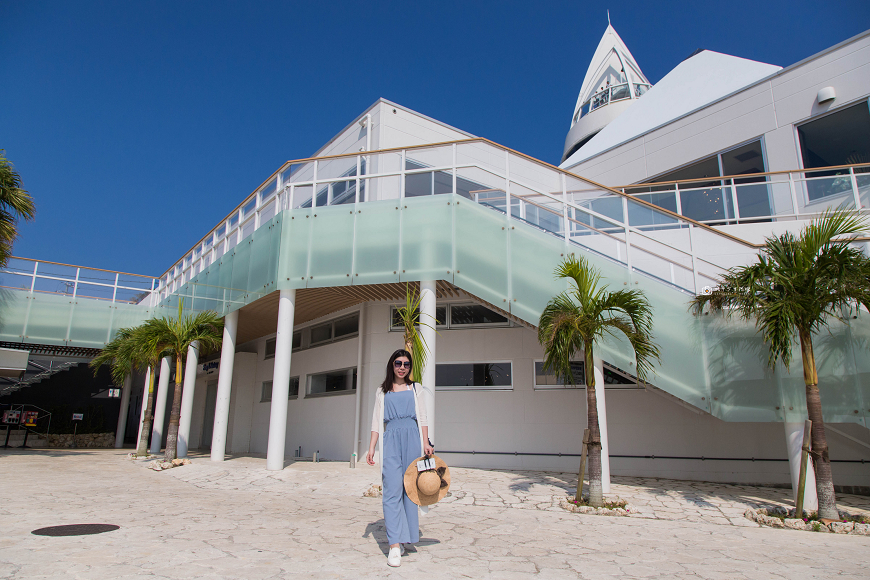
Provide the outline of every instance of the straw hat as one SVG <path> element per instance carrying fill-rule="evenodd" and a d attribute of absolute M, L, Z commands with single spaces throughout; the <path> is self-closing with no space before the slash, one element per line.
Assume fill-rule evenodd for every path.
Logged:
<path fill-rule="evenodd" d="M 435 460 L 436 468 L 430 470 L 419 472 L 417 468 L 417 462 L 424 459 L 422 456 L 414 460 L 408 467 L 404 476 L 404 483 L 405 491 L 410 499 L 419 506 L 426 506 L 436 503 L 445 497 L 449 489 L 450 481 L 450 473 L 447 464 L 435 454 L 430 457 Z"/>

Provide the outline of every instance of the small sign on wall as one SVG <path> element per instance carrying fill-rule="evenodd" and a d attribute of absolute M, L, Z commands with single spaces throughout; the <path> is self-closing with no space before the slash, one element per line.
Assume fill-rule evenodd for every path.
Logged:
<path fill-rule="evenodd" d="M 21 411 L 19 410 L 6 410 L 3 414 L 3 423 L 11 424 L 15 424 L 19 423 Z"/>
<path fill-rule="evenodd" d="M 72 416 L 72 420 L 75 421 L 79 421 L 83 420 L 83 413 L 74 413 Z"/>
<path fill-rule="evenodd" d="M 211 361 L 199 364 L 197 368 L 197 375 L 210 375 L 219 373 L 220 362 L 219 360 Z"/>

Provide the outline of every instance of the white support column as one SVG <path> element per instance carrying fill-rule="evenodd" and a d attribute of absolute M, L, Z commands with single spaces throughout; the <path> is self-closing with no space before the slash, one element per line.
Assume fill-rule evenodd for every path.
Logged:
<path fill-rule="evenodd" d="M 420 281 L 421 296 L 420 303 L 420 332 L 428 351 L 428 361 L 422 372 L 422 384 L 426 393 L 429 439 L 435 444 L 435 378 L 436 356 L 436 281 Z"/>
<path fill-rule="evenodd" d="M 357 381 L 355 397 L 354 436 L 352 448 L 352 452 L 356 461 L 360 461 L 359 449 L 359 445 L 361 441 L 360 427 L 361 421 L 361 406 L 363 382 L 363 362 L 364 354 L 365 318 L 366 306 L 364 302 L 360 308 L 359 314 L 358 331 L 358 350 L 357 373 Z"/>
<path fill-rule="evenodd" d="M 230 401 L 235 353 L 236 331 L 237 331 L 239 311 L 237 310 L 226 315 L 224 321 L 224 328 L 214 419 L 213 435 L 211 450 L 211 460 L 220 462 L 224 460 L 230 405 Z"/>
<path fill-rule="evenodd" d="M 291 368 L 292 341 L 294 322 L 296 294 L 296 289 L 280 290 L 279 300 L 277 332 L 275 350 L 272 393 L 266 466 L 267 470 L 278 471 L 284 469 L 284 457 L 286 437 L 290 373 Z"/>
<path fill-rule="evenodd" d="M 136 445 L 138 450 L 139 441 L 141 440 L 143 424 L 146 410 L 151 373 L 150 365 L 146 371 L 142 401 L 141 400 L 140 418 L 137 432 Z"/>
<path fill-rule="evenodd" d="M 198 341 L 194 341 L 189 347 L 185 363 L 185 369 L 179 423 L 179 428 L 177 444 L 177 457 L 182 458 L 186 457 L 189 449 L 189 440 L 196 381 L 196 372 L 198 364 L 199 346 Z"/>
<path fill-rule="evenodd" d="M 798 491 L 804 427 L 804 422 L 785 422 L 784 424 L 794 501 L 796 501 Z M 816 490 L 816 482 L 811 457 L 808 457 L 806 473 L 804 500 L 804 510 L 808 512 L 818 510 L 818 502 Z"/>
<path fill-rule="evenodd" d="M 611 492 L 608 433 L 605 393 L 605 385 L 603 371 L 603 360 L 597 356 L 593 356 L 594 362 L 594 371 L 599 428 L 602 448 L 601 447 L 602 492 L 606 494 Z"/>
<path fill-rule="evenodd" d="M 130 396 L 130 392 L 132 389 L 132 375 L 128 375 L 125 379 L 122 391 L 119 414 L 114 447 L 117 448 L 122 448 L 125 435 Z"/>
<path fill-rule="evenodd" d="M 164 357 L 161 361 L 160 372 L 158 382 L 158 389 L 155 397 L 153 415 L 152 434 L 150 450 L 150 454 L 158 454 L 161 448 L 165 416 L 165 412 L 171 368 L 171 362 L 170 357 Z"/>

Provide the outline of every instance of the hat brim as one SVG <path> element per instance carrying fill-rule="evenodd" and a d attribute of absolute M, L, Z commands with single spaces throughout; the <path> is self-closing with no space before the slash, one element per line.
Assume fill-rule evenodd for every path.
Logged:
<path fill-rule="evenodd" d="M 431 457 L 435 460 L 436 468 L 444 467 L 445 471 L 443 478 L 447 485 L 439 489 L 437 493 L 430 495 L 424 495 L 416 485 L 418 473 L 416 463 L 425 458 L 422 456 L 417 458 L 407 467 L 404 477 L 404 483 L 405 491 L 409 498 L 416 504 L 420 506 L 428 506 L 436 503 L 445 497 L 449 490 L 450 484 L 450 470 L 446 463 L 440 458 L 433 454 Z"/>

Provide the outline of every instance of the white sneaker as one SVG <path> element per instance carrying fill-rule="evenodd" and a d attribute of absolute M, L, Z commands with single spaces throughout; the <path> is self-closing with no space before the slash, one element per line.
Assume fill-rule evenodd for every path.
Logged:
<path fill-rule="evenodd" d="M 401 562 L 401 550 L 399 547 L 390 548 L 389 554 L 387 562 L 389 566 L 394 567 L 400 566 Z"/>

